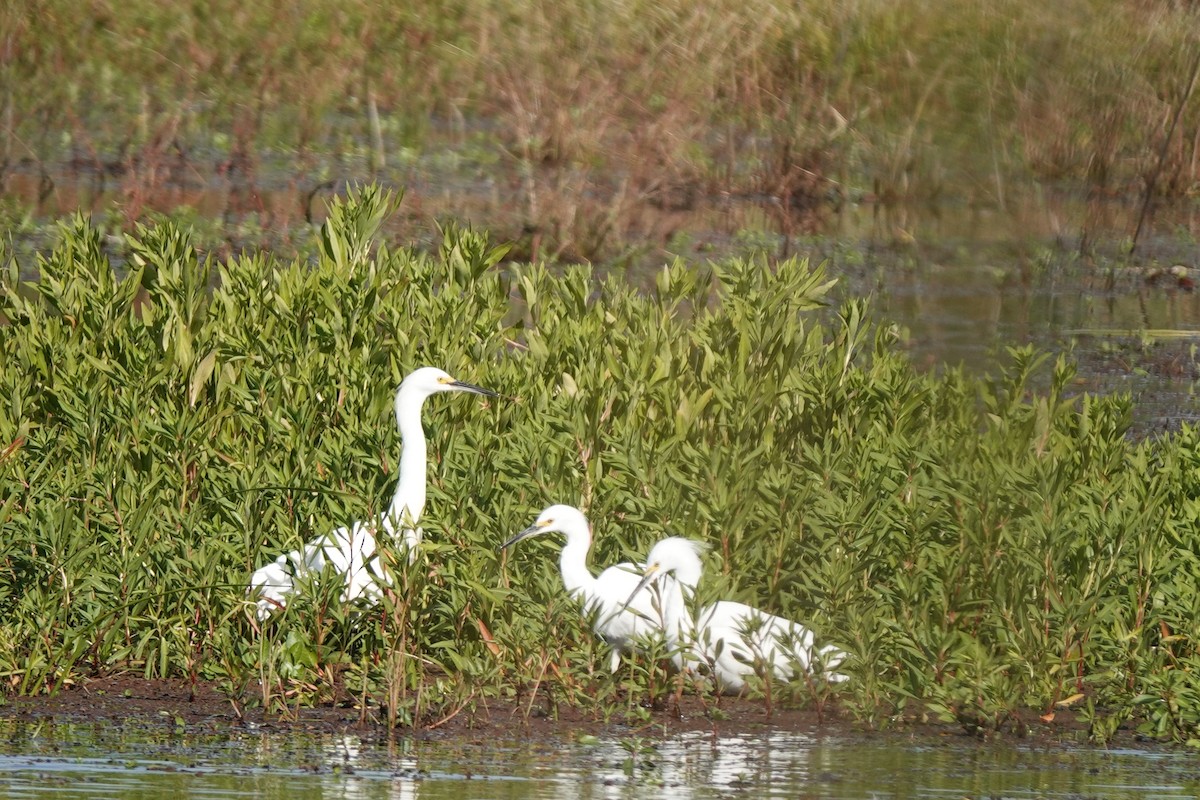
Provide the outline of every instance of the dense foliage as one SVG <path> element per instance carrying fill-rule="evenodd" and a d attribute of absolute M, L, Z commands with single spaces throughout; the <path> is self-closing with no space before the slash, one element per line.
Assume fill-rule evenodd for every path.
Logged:
<path fill-rule="evenodd" d="M 537 541 L 501 555 L 496 547 L 553 501 L 582 505 L 595 523 L 594 565 L 637 557 L 662 535 L 683 533 L 712 544 L 704 590 L 801 619 L 852 654 L 846 685 L 757 686 L 771 702 L 828 703 L 874 725 L 927 715 L 986 731 L 1011 725 L 1022 711 L 1083 710 L 1099 740 L 1129 719 L 1157 736 L 1184 740 L 1200 736 L 1200 594 L 1200 463 L 1196 430 L 1140 445 L 1125 438 L 1130 408 L 1126 397 L 1070 397 L 1071 366 L 1055 363 L 1047 392 L 1030 391 L 1030 377 L 1047 365 L 1031 351 L 1014 351 L 1001 377 L 988 381 L 914 371 L 887 328 L 872 329 L 858 300 L 830 312 L 822 269 L 802 262 L 664 266 L 653 291 L 642 294 L 577 266 L 555 276 L 541 266 L 509 265 L 480 232 L 447 228 L 436 256 L 383 246 L 373 236 L 395 200 L 370 186 L 333 207 L 313 262 L 282 263 L 265 254 L 201 262 L 185 233 L 169 225 L 139 230 L 116 265 L 100 235 L 81 219 L 63 226 L 60 243 L 35 265 L 8 263 L 0 297 L 0 672 L 6 692 L 42 692 L 86 675 L 121 669 L 216 680 L 241 702 L 263 702 L 276 711 L 349 693 L 373 716 L 421 725 L 499 695 L 594 707 L 602 713 L 644 713 L 638 701 L 670 686 L 658 661 L 644 657 L 612 677 L 582 618 L 560 588 L 555 545 Z M 391 495 L 398 448 L 389 402 L 404 373 L 426 363 L 501 392 L 505 398 L 432 397 L 424 413 L 433 461 L 422 555 L 396 575 L 396 590 L 379 609 L 344 609 L 332 584 L 320 584 L 260 628 L 244 593 L 249 571 L 318 533 L 379 512 Z"/>

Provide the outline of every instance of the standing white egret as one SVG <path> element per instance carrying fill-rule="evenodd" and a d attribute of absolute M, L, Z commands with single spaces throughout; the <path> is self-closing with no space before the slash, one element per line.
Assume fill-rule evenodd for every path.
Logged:
<path fill-rule="evenodd" d="M 555 532 L 564 533 L 566 540 L 561 552 L 560 565 L 563 582 L 568 594 L 580 602 L 584 613 L 592 622 L 594 631 L 613 648 L 609 668 L 615 672 L 619 667 L 621 653 L 631 650 L 637 638 L 662 632 L 653 626 L 654 603 L 649 591 L 631 599 L 630 594 L 639 584 L 640 568 L 628 562 L 608 567 L 597 577 L 592 574 L 586 563 L 592 540 L 591 530 L 587 519 L 581 511 L 569 505 L 553 505 L 542 511 L 535 523 L 512 537 L 501 546 L 501 550 L 532 536 Z"/>
<path fill-rule="evenodd" d="M 670 537 L 660 541 L 650 551 L 642 578 L 628 598 L 631 604 L 646 596 L 643 589 L 652 584 L 661 584 L 665 577 L 673 576 L 674 580 L 659 587 L 661 600 L 655 611 L 655 619 L 661 619 L 675 666 L 680 670 L 703 664 L 709 668 L 721 692 L 732 694 L 741 693 L 747 677 L 759 674 L 757 668 L 770 668 L 776 679 L 791 680 L 795 666 L 811 672 L 815 659 L 826 669 L 841 663 L 846 655 L 831 645 L 815 650 L 813 634 L 799 623 L 773 615 L 739 602 L 718 601 L 702 609 L 693 618 L 690 603 L 702 573 L 702 543 L 680 537 Z M 846 680 L 844 675 L 827 671 L 823 676 L 830 681 Z"/>
<path fill-rule="evenodd" d="M 248 592 L 257 596 L 257 617 L 265 620 L 276 608 L 282 608 L 295 589 L 295 580 L 305 574 L 320 573 L 327 563 L 344 578 L 343 602 L 365 597 L 375 602 L 389 580 L 376 555 L 376 532 L 381 531 L 394 539 L 400 531 L 412 562 L 423 531 L 417 525 L 424 510 L 426 495 L 427 445 L 421 420 L 421 412 L 425 399 L 434 394 L 445 392 L 468 392 L 489 396 L 498 396 L 493 391 L 454 379 L 442 369 L 424 366 L 412 372 L 399 384 L 394 403 L 396 420 L 402 442 L 398 483 L 387 513 L 377 520 L 355 523 L 318 537 L 306 544 L 302 551 L 291 551 L 252 573 Z"/>

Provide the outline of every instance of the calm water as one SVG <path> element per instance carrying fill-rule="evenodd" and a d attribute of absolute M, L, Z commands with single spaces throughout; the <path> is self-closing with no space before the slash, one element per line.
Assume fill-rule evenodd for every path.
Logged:
<path fill-rule="evenodd" d="M 1200 206 L 1177 207 L 1175 217 L 1160 219 L 1161 234 L 1148 229 L 1135 257 L 1123 257 L 1122 231 L 1132 230 L 1136 208 L 1110 203 L 1104 215 L 1066 196 L 1011 207 L 1004 211 L 963 208 L 932 210 L 849 208 L 841 213 L 828 233 L 794 248 L 816 260 L 825 260 L 842 296 L 868 296 L 877 319 L 901 326 L 913 362 L 928 369 L 959 365 L 971 372 L 995 374 L 1007 361 L 1006 348 L 1028 344 L 1052 356 L 1066 354 L 1077 364 L 1077 392 L 1130 394 L 1136 431 L 1142 436 L 1200 422 L 1200 400 L 1195 392 L 1200 375 Z M 1091 235 L 1101 256 L 1093 261 L 1078 256 L 1083 218 L 1101 227 Z M 1172 267 L 1183 267 L 1182 279 L 1163 274 Z"/>
<path fill-rule="evenodd" d="M 980 744 L 960 738 L 914 741 L 890 735 L 855 737 L 779 731 L 730 736 L 690 733 L 659 739 L 601 737 L 598 741 L 457 739 L 364 743 L 356 737 L 243 732 L 220 735 L 151 734 L 102 724 L 0 724 L 0 794 L 10 797 L 222 798 L 249 795 L 286 798 L 393 798 L 397 800 L 506 800 L 510 798 L 661 798 L 684 800 L 721 797 L 892 798 L 1010 797 L 1015 798 L 1179 798 L 1200 796 L 1200 759 L 1187 752 L 1042 748 L 1003 743 Z"/>

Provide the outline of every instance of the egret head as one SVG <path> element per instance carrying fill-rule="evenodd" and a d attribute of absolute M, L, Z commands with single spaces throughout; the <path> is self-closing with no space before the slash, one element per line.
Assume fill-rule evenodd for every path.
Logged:
<path fill-rule="evenodd" d="M 532 525 L 513 536 L 501 546 L 502 550 L 524 539 L 541 534 L 556 532 L 561 532 L 570 536 L 581 531 L 586 535 L 590 535 L 587 519 L 580 510 L 568 505 L 559 504 L 545 508 Z"/>
<path fill-rule="evenodd" d="M 648 556 L 641 580 L 625 602 L 626 606 L 647 586 L 656 581 L 661 575 L 672 574 L 685 586 L 693 589 L 698 582 L 702 569 L 701 555 L 706 548 L 703 543 L 681 537 L 669 537 L 658 542 L 651 550 Z"/>
<path fill-rule="evenodd" d="M 440 392 L 465 391 L 488 396 L 497 396 L 496 392 L 476 385 L 457 380 L 446 372 L 436 367 L 422 367 L 411 372 L 402 382 L 397 392 L 397 405 L 403 397 L 424 398 Z"/>

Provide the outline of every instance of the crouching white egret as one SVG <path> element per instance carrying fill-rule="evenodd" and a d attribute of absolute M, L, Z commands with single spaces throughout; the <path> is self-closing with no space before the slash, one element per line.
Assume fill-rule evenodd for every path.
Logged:
<path fill-rule="evenodd" d="M 252 574 L 248 592 L 255 600 L 258 619 L 266 619 L 275 609 L 283 607 L 294 592 L 296 580 L 304 575 L 319 573 L 328 564 L 344 578 L 343 602 L 364 598 L 375 602 L 389 580 L 376 555 L 376 534 L 381 533 L 396 540 L 398 530 L 412 561 L 423 532 L 418 526 L 426 501 L 427 445 L 421 419 L 422 403 L 431 395 L 444 392 L 466 392 L 497 397 L 497 392 L 451 378 L 444 370 L 433 367 L 422 367 L 405 376 L 395 395 L 394 410 L 402 444 L 397 487 L 388 510 L 381 518 L 367 522 L 358 522 L 313 539 L 301 550 L 285 554 Z"/>
<path fill-rule="evenodd" d="M 630 595 L 639 584 L 641 568 L 627 562 L 608 567 L 598 577 L 593 575 L 587 565 L 587 558 L 592 542 L 592 534 L 587 518 L 580 510 L 568 505 L 553 505 L 543 510 L 532 525 L 513 536 L 500 547 L 501 551 L 531 536 L 556 532 L 564 534 L 566 539 L 561 552 L 560 565 L 563 582 L 568 594 L 582 604 L 583 613 L 592 621 L 594 631 L 613 648 L 609 667 L 614 672 L 619 668 L 621 652 L 630 652 L 637 638 L 662 632 L 653 626 L 654 603 L 650 591 Z"/>
<path fill-rule="evenodd" d="M 737 694 L 744 688 L 746 678 L 769 668 L 776 679 L 792 680 L 795 667 L 812 672 L 815 666 L 825 669 L 838 666 L 846 655 L 831 645 L 815 650 L 813 634 L 799 623 L 773 615 L 739 602 L 718 601 L 702 609 L 693 617 L 691 610 L 694 593 L 702 573 L 702 543 L 680 537 L 670 537 L 660 541 L 650 551 L 642 578 L 628 598 L 642 608 L 647 586 L 658 584 L 660 600 L 654 612 L 654 619 L 662 621 L 667 644 L 678 669 L 694 669 L 700 664 L 707 665 L 722 693 Z M 833 682 L 845 680 L 846 676 L 832 672 L 823 672 L 825 679 Z"/>

